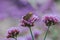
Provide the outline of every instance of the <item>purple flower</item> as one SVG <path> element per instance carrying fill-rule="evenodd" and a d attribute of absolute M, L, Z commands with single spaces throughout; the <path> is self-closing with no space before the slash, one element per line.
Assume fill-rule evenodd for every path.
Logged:
<path fill-rule="evenodd" d="M 53 14 L 54 15 L 45 15 L 43 19 L 43 21 L 47 27 L 48 26 L 54 25 L 58 23 L 59 23 L 59 21 L 58 16 L 57 16 Z"/>
<path fill-rule="evenodd" d="M 23 37 L 18 37 L 17 40 L 25 40 L 25 37 L 21 36 Z"/>
<path fill-rule="evenodd" d="M 22 19 L 22 24 L 20 25 L 25 26 L 30 26 L 28 27 L 34 26 L 34 22 L 38 20 L 39 18 L 35 15 L 32 14 L 32 12 L 29 12 L 29 13 L 25 15 Z"/>
<path fill-rule="evenodd" d="M 7 38 L 15 38 L 19 33 L 19 29 L 15 28 L 17 27 L 13 27 L 8 30 Z"/>
<path fill-rule="evenodd" d="M 25 38 L 25 40 L 32 40 L 32 38 L 30 34 L 28 34 Z"/>
<path fill-rule="evenodd" d="M 42 31 L 38 30 L 34 30 L 33 32 L 35 40 L 36 39 L 42 34 Z"/>

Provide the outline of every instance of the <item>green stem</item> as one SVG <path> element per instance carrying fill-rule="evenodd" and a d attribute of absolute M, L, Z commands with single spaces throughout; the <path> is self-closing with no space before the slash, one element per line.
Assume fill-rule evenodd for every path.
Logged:
<path fill-rule="evenodd" d="M 17 38 L 13 38 L 16 40 L 17 40 Z"/>
<path fill-rule="evenodd" d="M 13 39 L 17 40 L 17 34 L 16 37 Z"/>
<path fill-rule="evenodd" d="M 29 27 L 32 38 L 32 40 L 34 40 L 34 38 L 32 32 L 31 27 Z"/>
<path fill-rule="evenodd" d="M 45 35 L 44 40 L 46 39 L 50 26 L 49 25 Z"/>

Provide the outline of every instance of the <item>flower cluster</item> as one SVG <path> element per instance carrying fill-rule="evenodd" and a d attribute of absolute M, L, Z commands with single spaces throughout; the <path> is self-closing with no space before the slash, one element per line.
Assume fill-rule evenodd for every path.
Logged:
<path fill-rule="evenodd" d="M 45 16 L 43 21 L 45 21 L 43 22 L 47 25 L 46 26 L 56 25 L 54 24 L 58 23 L 58 19 L 56 17 L 50 16 Z"/>
<path fill-rule="evenodd" d="M 10 29 L 9 28 L 7 38 L 13 38 L 17 37 L 18 33 L 19 35 L 19 30 L 16 28 L 14 27 Z"/>
<path fill-rule="evenodd" d="M 28 26 L 29 27 L 34 26 L 34 22 L 38 20 L 39 19 L 35 14 L 34 16 L 32 12 L 29 12 L 29 13 L 25 15 L 22 19 L 22 24 L 20 25 L 24 26 Z"/>
<path fill-rule="evenodd" d="M 36 30 L 34 32 L 34 38 L 37 39 L 38 38 L 41 33 L 42 35 L 42 31 Z"/>

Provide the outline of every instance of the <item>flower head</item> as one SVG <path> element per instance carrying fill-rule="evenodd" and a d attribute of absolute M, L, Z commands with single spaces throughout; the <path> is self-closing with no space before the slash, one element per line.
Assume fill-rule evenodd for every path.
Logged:
<path fill-rule="evenodd" d="M 35 14 L 34 16 L 32 12 L 29 12 L 29 13 L 25 15 L 22 19 L 22 26 L 30 26 L 28 27 L 34 26 L 34 22 L 38 20 L 38 18 Z"/>
<path fill-rule="evenodd" d="M 43 20 L 47 27 L 48 26 L 54 25 L 60 21 L 58 19 L 57 16 L 52 15 L 54 16 L 50 15 L 46 16 L 48 15 L 44 16 L 44 19 Z"/>
<path fill-rule="evenodd" d="M 19 30 L 15 27 L 12 27 L 12 28 L 8 30 L 8 33 L 7 38 L 14 38 L 19 34 Z"/>
<path fill-rule="evenodd" d="M 25 38 L 25 40 L 32 40 L 32 38 L 30 34 L 28 34 Z M 34 37 L 34 39 L 35 39 L 35 38 Z"/>
<path fill-rule="evenodd" d="M 34 38 L 37 39 L 42 33 L 43 32 L 39 30 L 35 30 L 33 31 L 34 35 Z"/>

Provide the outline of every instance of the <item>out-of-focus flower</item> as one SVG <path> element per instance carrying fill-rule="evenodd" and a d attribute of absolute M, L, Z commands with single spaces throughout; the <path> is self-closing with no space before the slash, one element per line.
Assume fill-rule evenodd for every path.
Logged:
<path fill-rule="evenodd" d="M 17 36 L 19 33 L 19 29 L 15 28 L 17 27 L 13 27 L 9 29 L 8 30 L 7 38 L 13 38 L 17 37 Z"/>
<path fill-rule="evenodd" d="M 29 27 L 34 26 L 34 22 L 38 20 L 39 19 L 38 16 L 32 14 L 34 13 L 30 12 L 29 13 L 25 15 L 22 19 L 22 23 L 21 26 L 28 26 Z"/>
<path fill-rule="evenodd" d="M 32 40 L 32 38 L 30 37 L 28 37 L 27 40 Z"/>
<path fill-rule="evenodd" d="M 18 37 L 17 40 L 25 40 L 25 37 L 21 36 L 23 37 Z"/>
<path fill-rule="evenodd" d="M 30 34 L 28 34 L 25 38 L 25 40 L 32 40 L 32 38 Z M 35 38 L 33 39 L 35 40 Z"/>
<path fill-rule="evenodd" d="M 59 21 L 58 16 L 52 15 L 46 15 L 45 17 L 44 15 L 43 21 L 46 25 L 47 26 L 55 25 L 55 24 L 59 23 Z"/>
<path fill-rule="evenodd" d="M 35 40 L 36 39 L 38 39 L 38 38 L 42 33 L 42 31 L 38 30 L 34 30 L 33 32 Z"/>

